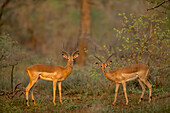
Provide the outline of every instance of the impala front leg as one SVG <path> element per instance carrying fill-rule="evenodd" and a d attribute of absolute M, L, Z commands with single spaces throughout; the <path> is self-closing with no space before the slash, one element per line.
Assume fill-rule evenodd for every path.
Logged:
<path fill-rule="evenodd" d="M 115 98 L 113 104 L 114 105 L 116 101 L 117 97 L 117 93 L 119 88 L 119 83 L 116 83 L 115 94 Z"/>
<path fill-rule="evenodd" d="M 128 100 L 126 90 L 126 86 L 125 81 L 122 82 L 124 93 L 126 100 L 126 105 L 128 105 Z"/>
<path fill-rule="evenodd" d="M 56 85 L 57 81 L 53 81 L 53 104 L 56 105 L 55 100 L 56 87 Z"/>
<path fill-rule="evenodd" d="M 58 87 L 60 100 L 60 104 L 62 104 L 61 95 L 61 81 L 58 82 Z"/>

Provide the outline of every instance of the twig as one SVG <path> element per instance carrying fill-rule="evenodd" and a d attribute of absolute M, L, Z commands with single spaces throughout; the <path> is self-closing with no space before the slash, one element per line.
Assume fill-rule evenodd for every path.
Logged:
<path fill-rule="evenodd" d="M 20 84 L 21 86 L 21 83 L 17 84 L 15 87 L 15 91 Z"/>
<path fill-rule="evenodd" d="M 6 2 L 5 0 L 0 8 L 0 21 L 4 12 L 4 8 L 9 4 L 10 0 L 6 0 Z"/>
<path fill-rule="evenodd" d="M 24 94 L 26 93 L 23 91 L 22 91 L 20 95 L 19 96 L 19 97 L 23 95 Z"/>
<path fill-rule="evenodd" d="M 0 90 L 1 94 L 0 92 L 0 96 L 6 96 L 10 99 L 12 99 L 19 93 L 17 92 L 21 92 L 21 94 L 19 96 L 19 97 L 24 94 L 25 94 L 23 90 L 25 88 L 17 89 L 17 87 L 22 83 L 20 83 L 15 86 L 15 90 L 13 91 L 8 91 Z"/>
<path fill-rule="evenodd" d="M 163 1 L 163 2 L 159 4 L 154 7 L 147 9 L 147 11 L 152 10 L 161 6 L 167 2 L 169 2 L 170 0 L 166 0 L 168 1 Z"/>

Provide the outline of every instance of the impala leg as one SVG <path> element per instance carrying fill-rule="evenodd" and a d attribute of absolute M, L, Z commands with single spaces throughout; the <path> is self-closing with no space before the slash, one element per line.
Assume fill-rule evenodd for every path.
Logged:
<path fill-rule="evenodd" d="M 29 105 L 29 97 L 28 99 L 30 89 L 31 89 L 34 83 L 31 81 L 30 82 L 26 88 L 25 90 L 26 92 L 26 103 L 28 107 Z"/>
<path fill-rule="evenodd" d="M 128 105 L 128 100 L 126 90 L 126 84 L 127 83 L 123 82 L 122 83 L 123 88 L 126 101 L 126 105 Z"/>
<path fill-rule="evenodd" d="M 33 93 L 34 88 L 39 78 L 37 78 L 36 83 L 35 81 L 31 89 L 32 91 L 31 90 L 32 101 L 34 104 L 35 105 L 36 104 L 35 101 Z"/>
<path fill-rule="evenodd" d="M 32 100 L 32 101 L 34 104 L 35 106 L 35 100 L 33 95 L 33 91 L 31 92 Z"/>
<path fill-rule="evenodd" d="M 53 81 L 53 104 L 56 105 L 55 100 L 56 89 L 56 85 L 57 81 Z"/>
<path fill-rule="evenodd" d="M 140 99 L 139 100 L 138 105 L 143 99 L 143 98 L 145 91 L 145 87 L 140 79 L 138 79 L 139 83 L 142 88 L 142 94 Z"/>
<path fill-rule="evenodd" d="M 114 99 L 113 106 L 115 103 L 117 98 L 117 94 L 119 87 L 119 83 L 116 83 L 115 94 L 115 98 Z"/>
<path fill-rule="evenodd" d="M 61 95 L 61 81 L 58 82 L 58 87 L 60 100 L 60 104 L 62 104 Z"/>
<path fill-rule="evenodd" d="M 149 89 L 149 104 L 151 101 L 152 97 L 151 92 L 152 94 L 152 86 L 148 81 L 147 79 L 142 81 L 144 82 L 142 83 L 145 83 Z"/>

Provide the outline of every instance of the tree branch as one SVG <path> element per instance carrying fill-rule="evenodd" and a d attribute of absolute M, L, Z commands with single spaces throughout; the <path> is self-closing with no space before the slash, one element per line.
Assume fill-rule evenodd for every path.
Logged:
<path fill-rule="evenodd" d="M 6 0 L 2 5 L 0 8 L 0 20 L 1 20 L 4 10 L 4 9 L 8 4 L 10 1 L 11 0 Z"/>
<path fill-rule="evenodd" d="M 154 7 L 147 9 L 147 11 L 155 9 L 161 6 L 167 2 L 169 2 L 170 0 L 166 0 L 168 1 L 164 1 Z"/>

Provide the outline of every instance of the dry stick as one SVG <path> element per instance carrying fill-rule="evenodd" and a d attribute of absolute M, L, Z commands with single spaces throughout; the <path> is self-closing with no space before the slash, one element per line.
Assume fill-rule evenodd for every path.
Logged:
<path fill-rule="evenodd" d="M 20 84 L 21 86 L 21 83 L 17 84 L 15 87 L 15 91 Z"/>
<path fill-rule="evenodd" d="M 1 96 L 5 95 L 6 93 L 6 91 L 0 90 L 0 92 L 2 92 L 0 95 Z"/>
<path fill-rule="evenodd" d="M 13 75 L 14 65 L 12 65 L 11 78 L 11 89 L 13 92 Z"/>
<path fill-rule="evenodd" d="M 4 1 L 0 8 L 0 21 L 2 18 L 2 16 L 4 12 L 4 8 L 9 4 L 10 0 L 5 0 L 7 1 Z"/>
<path fill-rule="evenodd" d="M 0 95 L 1 96 L 6 96 L 10 99 L 12 99 L 16 96 L 18 92 L 22 92 L 21 93 L 19 96 L 19 97 L 24 94 L 25 94 L 23 90 L 25 88 L 19 89 L 16 88 L 22 83 L 20 83 L 15 86 L 15 90 L 13 91 L 8 91 L 0 90 L 0 92 L 2 92 Z"/>
<path fill-rule="evenodd" d="M 19 96 L 19 97 L 23 95 L 24 94 L 26 93 L 23 91 L 22 91 L 20 95 Z"/>
<path fill-rule="evenodd" d="M 151 8 L 147 9 L 147 11 L 152 10 L 161 6 L 167 2 L 169 2 L 170 0 L 166 0 L 168 1 L 164 1 L 156 6 Z"/>
<path fill-rule="evenodd" d="M 19 92 L 23 90 L 16 90 L 16 91 L 11 97 L 12 100 L 16 94 L 17 96 L 18 91 Z"/>

